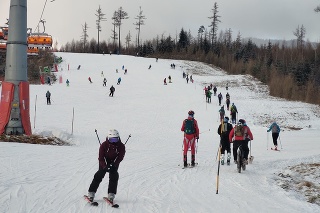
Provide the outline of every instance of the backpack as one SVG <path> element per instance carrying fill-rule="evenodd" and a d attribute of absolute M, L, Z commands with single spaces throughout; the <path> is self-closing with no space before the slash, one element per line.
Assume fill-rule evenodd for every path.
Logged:
<path fill-rule="evenodd" d="M 237 110 L 235 106 L 233 105 L 231 108 L 231 112 L 234 113 L 236 113 Z"/>
<path fill-rule="evenodd" d="M 185 119 L 185 127 L 184 132 L 187 134 L 194 134 L 195 132 L 195 128 L 194 119 Z"/>
<path fill-rule="evenodd" d="M 244 129 L 243 125 L 237 125 L 235 126 L 235 130 L 234 133 L 235 131 L 235 136 L 244 136 Z"/>

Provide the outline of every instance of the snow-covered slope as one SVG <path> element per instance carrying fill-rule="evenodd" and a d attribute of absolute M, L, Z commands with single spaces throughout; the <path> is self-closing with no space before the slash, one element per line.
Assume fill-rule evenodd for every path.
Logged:
<path fill-rule="evenodd" d="M 277 99 L 269 96 L 267 88 L 249 76 L 230 76 L 222 71 L 201 63 L 186 61 L 178 61 L 149 58 L 115 55 L 55 53 L 64 59 L 57 74 L 63 78 L 63 82 L 69 79 L 70 85 L 56 83 L 51 86 L 45 85 L 30 85 L 31 121 L 34 134 L 56 136 L 72 144 L 72 146 L 54 146 L 11 143 L 0 143 L 0 213 L 87 212 L 135 212 L 139 213 L 160 212 L 243 212 L 247 213 L 266 212 L 320 212 L 320 206 L 308 203 L 299 193 L 283 190 L 276 175 L 290 166 L 302 163 L 319 163 L 320 136 L 319 107 L 314 105 Z M 254 160 L 243 173 L 239 174 L 234 164 L 221 166 L 219 180 L 219 194 L 216 194 L 217 161 L 216 156 L 220 138 L 217 133 L 219 108 L 217 98 L 213 95 L 211 104 L 206 104 L 202 88 L 211 83 L 218 86 L 218 93 L 226 94 L 225 85 L 228 81 L 231 102 L 237 106 L 240 117 L 245 119 L 253 132 L 252 153 Z M 119 169 L 120 177 L 116 202 L 120 205 L 120 209 L 113 209 L 106 205 L 101 198 L 107 194 L 108 176 L 101 183 L 96 196 L 99 207 L 93 207 L 87 204 L 82 197 L 86 193 L 98 166 L 98 153 L 99 145 L 95 130 L 97 129 L 100 140 L 104 141 L 107 131 L 114 128 L 118 130 L 124 142 L 132 134 L 126 146 L 126 156 Z M 178 165 L 182 163 L 182 147 L 183 133 L 179 130 L 190 109 L 194 110 L 201 131 L 196 158 L 199 165 L 191 169 L 182 169 Z M 280 152 L 271 151 L 272 138 L 265 132 L 272 121 L 277 121 L 282 129 L 280 136 L 282 148 Z M 187 83 L 182 77 L 183 71 L 193 75 L 194 83 Z M 52 94 L 52 105 L 46 105 L 45 93 L 48 89 Z M 112 84 L 116 89 L 114 97 L 109 97 L 109 89 Z M 163 79 L 171 75 L 173 83 L 163 84 Z M 107 87 L 103 87 L 102 70 L 107 80 Z M 123 64 L 128 71 L 125 76 L 122 68 Z M 121 85 L 116 84 L 118 77 L 122 78 Z M 73 135 L 72 132 L 72 117 L 74 109 Z M 175 69 L 169 68 L 172 63 L 176 65 Z M 92 84 L 87 80 L 90 75 Z M 303 130 L 294 131 L 295 127 Z M 79 64 L 81 69 L 77 70 Z"/>

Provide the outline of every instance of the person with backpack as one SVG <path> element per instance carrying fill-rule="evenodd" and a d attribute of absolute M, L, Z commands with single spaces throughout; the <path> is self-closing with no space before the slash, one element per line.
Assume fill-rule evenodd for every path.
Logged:
<path fill-rule="evenodd" d="M 92 83 L 91 77 L 88 77 L 89 82 Z"/>
<path fill-rule="evenodd" d="M 115 90 L 114 86 L 113 85 L 110 87 L 110 91 L 109 96 L 113 97 Z"/>
<path fill-rule="evenodd" d="M 230 165 L 231 153 L 230 143 L 229 139 L 229 135 L 231 131 L 233 128 L 232 124 L 229 123 L 229 118 L 227 117 L 226 116 L 219 126 L 217 131 L 220 136 L 221 156 L 220 161 L 221 159 L 221 165 L 224 165 L 224 161 L 225 151 L 227 151 L 227 165 Z"/>
<path fill-rule="evenodd" d="M 266 131 L 268 132 L 272 131 L 272 133 L 273 143 L 275 147 L 274 146 L 274 150 L 278 150 L 277 147 L 277 140 L 279 136 L 280 130 L 280 128 L 276 122 L 273 122 L 270 126 L 268 130 Z"/>
<path fill-rule="evenodd" d="M 190 146 L 191 149 L 191 165 L 192 167 L 195 166 L 195 156 L 196 138 L 198 141 L 199 137 L 199 131 L 198 124 L 196 119 L 194 119 L 194 111 L 190 110 L 188 113 L 188 118 L 184 120 L 182 125 L 181 130 L 182 131 L 184 132 L 183 149 L 183 159 L 184 167 L 186 167 L 188 166 L 187 159 L 187 153 Z"/>
<path fill-rule="evenodd" d="M 224 105 L 220 108 L 219 112 L 220 118 L 220 122 L 222 122 L 224 118 L 225 114 Z"/>
<path fill-rule="evenodd" d="M 206 94 L 207 103 L 211 103 L 211 99 L 212 93 L 209 89 L 208 91 L 207 89 Z"/>
<path fill-rule="evenodd" d="M 245 120 L 244 119 L 240 119 L 238 122 L 230 132 L 229 135 L 229 140 L 232 144 L 233 142 L 233 151 L 234 163 L 237 164 L 237 150 L 240 145 L 242 146 L 242 149 L 244 153 L 244 159 L 243 163 L 247 165 L 248 163 L 248 159 L 249 151 L 248 142 L 251 140 L 253 140 L 253 135 L 250 129 L 246 124 Z"/>
<path fill-rule="evenodd" d="M 237 114 L 238 113 L 237 108 L 233 102 L 232 105 L 230 109 L 231 118 L 232 124 L 236 124 L 236 120 Z"/>
<path fill-rule="evenodd" d="M 219 104 L 219 106 L 221 106 L 221 102 L 223 98 L 222 93 L 221 95 L 221 91 L 218 96 Z"/>
<path fill-rule="evenodd" d="M 92 203 L 98 188 L 104 177 L 107 172 L 109 173 L 108 196 L 107 195 L 108 200 L 112 203 L 114 199 L 117 192 L 117 189 L 119 177 L 118 169 L 121 162 L 124 158 L 126 150 L 125 151 L 125 146 L 121 141 L 120 136 L 118 131 L 114 129 L 110 129 L 108 133 L 106 140 L 100 145 L 99 152 L 99 168 L 97 172 L 96 172 L 88 190 L 88 198 Z"/>

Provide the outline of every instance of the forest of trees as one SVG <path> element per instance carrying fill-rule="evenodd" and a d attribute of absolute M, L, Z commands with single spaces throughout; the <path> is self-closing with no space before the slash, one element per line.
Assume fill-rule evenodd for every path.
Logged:
<path fill-rule="evenodd" d="M 72 41 L 62 46 L 60 51 L 73 52 L 98 53 L 110 53 L 134 55 L 138 55 L 142 57 L 152 57 L 176 59 L 190 60 L 202 62 L 221 68 L 230 74 L 248 74 L 253 76 L 269 86 L 271 95 L 288 99 L 312 103 L 320 105 L 320 43 L 312 43 L 305 40 L 307 29 L 302 25 L 293 30 L 292 33 L 296 38 L 292 45 L 287 45 L 285 41 L 276 43 L 269 42 L 268 44 L 258 46 L 250 40 L 244 40 L 238 31 L 235 36 L 232 29 L 221 30 L 218 34 L 218 27 L 221 20 L 217 3 L 214 3 L 212 10 L 212 16 L 209 17 L 208 28 L 203 25 L 200 26 L 196 37 L 192 36 L 190 31 L 182 29 L 175 39 L 170 35 L 166 37 L 162 35 L 150 40 L 139 42 L 140 29 L 146 19 L 140 7 L 140 13 L 136 16 L 137 22 L 133 24 L 136 24 L 138 32 L 138 40 L 135 45 L 130 45 L 131 35 L 126 37 L 126 45 L 121 47 L 120 40 L 120 34 L 121 20 L 128 18 L 128 14 L 121 7 L 114 13 L 112 18 L 114 27 L 111 37 L 113 39 L 111 43 L 107 43 L 106 41 L 98 42 L 93 38 L 89 41 L 86 32 L 86 22 L 83 28 L 83 34 L 80 41 Z M 99 31 L 99 20 L 103 20 L 104 15 L 99 5 L 96 16 L 98 17 L 97 21 L 98 33 Z M 315 8 L 315 12 L 320 12 L 320 6 Z"/>

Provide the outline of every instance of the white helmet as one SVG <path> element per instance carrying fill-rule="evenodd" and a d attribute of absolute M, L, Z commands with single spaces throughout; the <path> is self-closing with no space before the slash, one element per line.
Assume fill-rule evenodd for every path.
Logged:
<path fill-rule="evenodd" d="M 114 138 L 119 137 L 119 132 L 117 130 L 113 129 L 112 129 L 108 131 L 108 133 L 107 137 L 110 138 Z"/>

